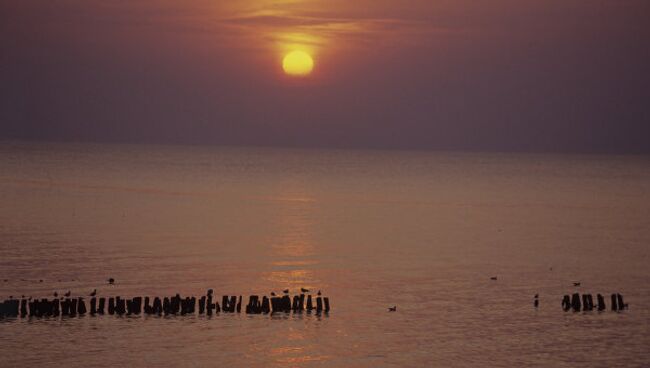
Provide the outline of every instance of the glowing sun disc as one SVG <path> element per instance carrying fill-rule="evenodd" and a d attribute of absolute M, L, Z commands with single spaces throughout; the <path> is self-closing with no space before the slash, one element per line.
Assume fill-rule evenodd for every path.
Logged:
<path fill-rule="evenodd" d="M 303 51 L 292 51 L 285 56 L 282 63 L 283 69 L 286 74 L 294 76 L 305 76 L 311 73 L 313 69 L 314 65 L 313 59 L 310 55 Z"/>

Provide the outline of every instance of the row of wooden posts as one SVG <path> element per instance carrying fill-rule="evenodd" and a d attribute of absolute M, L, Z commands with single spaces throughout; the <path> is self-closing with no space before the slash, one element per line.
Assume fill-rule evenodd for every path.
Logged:
<path fill-rule="evenodd" d="M 576 312 L 583 311 L 590 311 L 595 309 L 599 311 L 606 310 L 605 298 L 600 294 L 597 294 L 596 301 L 596 305 L 591 294 L 582 294 L 582 298 L 579 293 L 575 293 L 571 296 L 565 294 L 562 301 L 562 307 L 564 311 L 572 310 Z M 628 304 L 624 303 L 623 296 L 619 293 L 611 294 L 611 310 L 615 311 L 620 310 L 628 309 Z"/>
<path fill-rule="evenodd" d="M 198 300 L 198 314 L 231 313 L 242 313 L 242 296 L 222 296 L 221 306 L 213 297 L 212 289 L 207 294 L 198 299 L 194 296 L 182 298 L 178 293 L 172 297 L 155 298 L 143 297 L 137 297 L 130 299 L 126 299 L 119 296 L 106 298 L 102 297 L 91 297 L 88 309 L 84 297 L 47 300 L 45 299 L 8 299 L 0 304 L 0 317 L 48 317 L 84 315 L 88 313 L 92 315 L 102 315 L 106 312 L 110 315 L 139 315 L 143 313 L 147 315 L 191 315 L 196 313 Z M 328 313 L 330 309 L 329 297 L 315 297 L 315 302 L 311 295 L 299 294 L 292 297 L 288 295 L 271 297 L 254 295 L 250 296 L 248 304 L 244 306 L 244 313 L 249 314 L 264 314 L 281 312 L 286 313 L 303 311 L 321 313 Z"/>

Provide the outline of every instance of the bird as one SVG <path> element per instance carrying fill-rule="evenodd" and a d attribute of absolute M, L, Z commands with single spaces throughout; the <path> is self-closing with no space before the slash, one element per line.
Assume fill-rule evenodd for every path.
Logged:
<path fill-rule="evenodd" d="M 389 307 L 388 310 L 390 312 L 395 312 L 397 310 L 397 306 L 392 306 L 394 307 Z"/>
<path fill-rule="evenodd" d="M 581 282 L 573 282 L 573 284 L 576 288 L 577 287 L 581 285 Z"/>
<path fill-rule="evenodd" d="M 71 295 L 71 291 L 69 291 L 65 293 L 64 296 L 69 297 Z"/>
<path fill-rule="evenodd" d="M 494 276 L 489 279 L 493 280 L 497 280 L 497 276 Z"/>
<path fill-rule="evenodd" d="M 207 293 L 208 295 L 212 295 L 213 293 L 213 289 L 208 289 Z"/>
<path fill-rule="evenodd" d="M 4 282 L 8 282 L 8 279 L 4 279 Z"/>
<path fill-rule="evenodd" d="M 300 289 L 302 293 L 308 293 L 309 291 L 309 290 L 305 288 L 302 288 Z"/>
<path fill-rule="evenodd" d="M 42 283 L 44 281 L 41 279 L 40 278 L 39 283 Z"/>
<path fill-rule="evenodd" d="M 287 289 L 283 290 L 284 295 L 285 294 L 288 294 L 289 293 L 289 289 Z"/>
<path fill-rule="evenodd" d="M 539 305 L 539 303 L 538 294 L 535 294 L 534 299 L 534 306 L 536 309 Z"/>
<path fill-rule="evenodd" d="M 115 283 L 115 279 L 113 278 L 109 278 L 108 281 L 108 283 L 112 285 L 113 284 Z"/>
<path fill-rule="evenodd" d="M 58 297 L 58 293 L 56 292 L 53 293 L 54 298 L 57 298 Z"/>
<path fill-rule="evenodd" d="M 318 296 L 321 296 L 322 295 L 320 289 L 317 293 Z"/>
<path fill-rule="evenodd" d="M 97 292 L 97 289 L 94 289 L 93 292 L 91 292 L 90 296 L 96 296 Z"/>
<path fill-rule="evenodd" d="M 275 292 L 271 292 L 270 295 L 272 296 L 276 296 L 276 293 Z"/>

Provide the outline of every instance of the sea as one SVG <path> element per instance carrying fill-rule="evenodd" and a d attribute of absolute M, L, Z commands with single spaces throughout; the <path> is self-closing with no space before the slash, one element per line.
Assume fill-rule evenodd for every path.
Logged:
<path fill-rule="evenodd" d="M 330 298 L 331 312 L 249 315 L 242 313 L 178 316 L 92 316 L 0 319 L 0 367 L 8 367 L 534 367 L 650 367 L 650 160 L 649 156 L 307 149 L 285 148 L 181 146 L 0 141 L 0 298 L 52 298 L 54 293 L 86 297 L 96 288 L 99 296 L 203 296 L 209 288 L 217 295 L 260 296 L 289 289 L 292 296 L 303 288 Z M 607 311 L 564 312 L 561 304 L 564 294 L 604 294 Z M 610 294 L 619 292 L 630 307 L 623 311 L 610 311 Z"/>

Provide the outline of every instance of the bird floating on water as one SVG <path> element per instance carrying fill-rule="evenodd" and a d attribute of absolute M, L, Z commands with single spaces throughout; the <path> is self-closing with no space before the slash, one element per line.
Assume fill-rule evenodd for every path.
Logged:
<path fill-rule="evenodd" d="M 572 284 L 576 287 L 581 286 L 581 282 L 575 282 Z"/>
<path fill-rule="evenodd" d="M 115 283 L 115 279 L 113 278 L 109 278 L 108 281 L 108 283 L 112 285 L 113 284 Z"/>
<path fill-rule="evenodd" d="M 392 306 L 394 307 L 389 307 L 388 310 L 390 312 L 395 312 L 397 310 L 397 306 Z"/>
<path fill-rule="evenodd" d="M 302 293 L 308 293 L 309 291 L 309 289 L 303 288 L 300 289 Z"/>
<path fill-rule="evenodd" d="M 494 277 L 489 278 L 494 281 L 495 280 L 497 280 L 497 276 L 492 276 Z"/>

